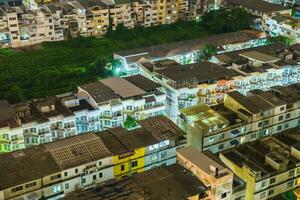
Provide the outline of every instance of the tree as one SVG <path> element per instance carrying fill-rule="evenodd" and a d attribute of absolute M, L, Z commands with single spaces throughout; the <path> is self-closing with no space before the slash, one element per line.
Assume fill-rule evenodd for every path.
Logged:
<path fill-rule="evenodd" d="M 124 127 L 128 129 L 131 128 L 135 128 L 133 127 L 137 126 L 137 122 L 132 116 L 128 115 L 125 122 L 124 123 Z"/>
<path fill-rule="evenodd" d="M 216 33 L 220 33 L 233 32 L 241 30 L 250 28 L 250 27 L 253 23 L 254 19 L 252 15 L 245 10 L 241 8 L 233 8 L 229 9 L 225 8 L 221 8 L 217 10 L 211 10 L 208 12 L 204 13 L 201 19 L 200 25 L 212 32 Z"/>
<path fill-rule="evenodd" d="M 201 50 L 204 57 L 204 59 L 208 60 L 206 59 L 208 59 L 213 55 L 217 53 L 217 48 L 216 50 L 215 46 L 208 44 L 207 44 L 201 49 L 203 50 Z"/>
<path fill-rule="evenodd" d="M 8 93 L 6 98 L 10 103 L 14 103 L 21 102 L 25 100 L 22 89 L 20 88 L 18 84 L 13 84 Z"/>
<path fill-rule="evenodd" d="M 87 68 L 88 73 L 93 74 L 91 75 L 96 75 L 101 77 L 105 77 L 109 74 L 109 70 L 107 68 L 108 58 L 105 56 L 100 56 L 102 57 L 97 57 L 94 62 L 90 64 Z"/>
<path fill-rule="evenodd" d="M 268 43 L 275 43 L 279 42 L 283 43 L 287 45 L 290 45 L 294 43 L 294 40 L 285 36 L 277 36 L 273 37 L 268 37 L 267 40 Z"/>

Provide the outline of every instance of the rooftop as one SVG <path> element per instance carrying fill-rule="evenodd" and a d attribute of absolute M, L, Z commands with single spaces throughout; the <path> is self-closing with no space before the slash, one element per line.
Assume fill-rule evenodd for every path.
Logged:
<path fill-rule="evenodd" d="M 75 137 L 71 137 L 59 140 L 55 142 L 49 143 L 44 145 L 46 149 L 50 152 L 53 158 L 61 169 L 68 169 L 72 167 L 78 166 L 82 164 L 87 163 L 101 159 L 112 155 L 110 151 L 106 147 L 101 140 L 96 134 L 92 133 L 88 133 L 80 135 Z"/>
<path fill-rule="evenodd" d="M 258 51 L 249 51 L 245 52 L 240 54 L 240 55 L 249 59 L 252 60 L 258 61 L 264 63 L 272 63 L 277 61 L 280 60 L 279 58 L 272 56 L 269 55 Z"/>
<path fill-rule="evenodd" d="M 198 195 L 201 197 L 205 197 L 208 189 L 194 175 L 178 164 L 174 164 L 174 165 L 152 169 L 142 173 L 134 175 L 130 177 L 126 178 L 120 180 L 88 191 L 73 193 L 69 196 L 64 198 L 67 200 L 85 200 L 96 199 L 100 200 L 117 199 L 121 199 L 134 200 L 138 199 L 159 200 L 178 200 L 187 199 L 194 196 Z"/>
<path fill-rule="evenodd" d="M 267 13 L 274 12 L 282 10 L 284 10 L 288 9 L 280 5 L 278 5 L 261 0 L 226 0 L 229 5 L 233 5 L 246 7 L 246 8 L 264 13 Z"/>
<path fill-rule="evenodd" d="M 191 147 L 187 147 L 177 150 L 177 153 L 184 157 L 187 161 L 188 160 L 193 163 L 196 167 L 200 169 L 204 172 L 209 175 L 214 175 L 215 173 L 216 172 L 212 170 L 214 169 L 218 169 L 218 171 L 222 173 L 221 171 L 227 168 L 222 167 L 224 166 L 212 159 L 204 153 L 201 152 Z"/>
<path fill-rule="evenodd" d="M 207 82 L 213 80 L 227 79 L 239 75 L 238 73 L 232 70 L 216 64 L 210 62 L 204 61 L 205 62 L 200 62 L 192 64 L 183 65 L 177 64 L 168 65 L 161 69 L 155 71 L 158 73 L 162 75 L 167 78 L 180 83 L 180 82 L 191 81 L 191 82 L 195 81 L 198 83 L 202 83 Z"/>
<path fill-rule="evenodd" d="M 122 98 L 126 98 L 141 95 L 146 93 L 146 92 L 140 88 L 123 78 L 117 77 L 112 77 L 114 78 L 109 78 L 101 80 L 101 82 L 112 90 L 117 94 L 121 96 Z"/>
<path fill-rule="evenodd" d="M 187 119 L 189 123 L 196 124 L 205 130 L 213 129 L 222 128 L 226 127 L 230 122 L 218 112 L 217 112 L 208 106 L 204 104 L 200 104 L 186 108 L 180 110 L 181 114 Z"/>
<path fill-rule="evenodd" d="M 263 112 L 284 104 L 285 104 L 285 101 L 284 101 L 269 91 L 265 92 L 261 91 L 260 93 L 256 94 L 251 94 L 246 96 L 236 91 L 235 91 L 227 93 L 228 97 L 229 96 L 239 103 L 247 111 L 253 114 L 255 114 Z M 226 102 L 226 97 L 225 100 Z"/>
<path fill-rule="evenodd" d="M 5 154 L 0 154 L 0 189 L 4 189 L 38 179 L 42 177 L 56 173 L 60 171 L 60 169 L 58 165 L 53 158 L 49 151 L 43 146 L 39 145 L 34 147 Z"/>
<path fill-rule="evenodd" d="M 253 142 L 241 145 L 233 149 L 223 151 L 221 154 L 239 166 L 247 165 L 252 171 L 256 172 L 261 172 L 261 178 L 258 178 L 258 180 L 262 179 L 265 177 L 273 176 L 284 171 L 286 171 L 294 167 L 300 163 L 298 159 L 291 154 L 291 147 L 299 144 L 300 140 L 300 128 L 297 129 L 289 130 L 282 133 L 273 137 L 272 136 Z M 278 167 L 272 163 L 275 163 L 281 167 Z"/>
<path fill-rule="evenodd" d="M 223 45 L 237 43 L 259 38 L 260 38 L 260 32 L 256 31 L 240 31 L 238 32 L 228 33 L 211 36 L 192 40 L 176 42 L 165 44 L 136 49 L 117 52 L 115 54 L 131 59 L 132 62 L 136 62 L 142 57 L 150 59 L 157 58 L 165 58 L 169 56 L 179 55 L 191 52 L 203 48 L 206 44 L 210 44 L 218 47 Z M 136 59 L 132 59 L 133 55 Z"/>

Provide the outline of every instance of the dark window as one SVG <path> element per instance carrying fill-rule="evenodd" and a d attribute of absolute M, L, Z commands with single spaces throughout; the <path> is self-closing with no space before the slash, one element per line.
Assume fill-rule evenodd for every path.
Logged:
<path fill-rule="evenodd" d="M 64 176 L 68 176 L 68 172 L 64 172 Z"/>
<path fill-rule="evenodd" d="M 121 171 L 124 171 L 125 169 L 125 167 L 122 163 L 121 167 Z"/>
<path fill-rule="evenodd" d="M 93 180 L 96 180 L 96 175 L 93 175 Z"/>
<path fill-rule="evenodd" d="M 279 116 L 278 120 L 281 121 L 283 120 L 283 115 Z"/>
<path fill-rule="evenodd" d="M 135 161 L 131 162 L 131 167 L 134 168 L 132 167 L 137 167 L 138 165 L 138 161 Z"/>
<path fill-rule="evenodd" d="M 36 186 L 36 182 L 31 182 L 33 183 L 26 184 L 25 187 L 28 188 Z"/>
<path fill-rule="evenodd" d="M 78 173 L 78 169 L 76 167 L 75 172 L 76 173 Z"/>
<path fill-rule="evenodd" d="M 13 188 L 12 187 L 11 192 L 16 192 L 22 190 L 23 190 L 23 186 L 19 186 L 17 187 Z"/>
<path fill-rule="evenodd" d="M 221 194 L 221 198 L 226 198 L 227 194 L 226 192 Z"/>
<path fill-rule="evenodd" d="M 287 113 L 286 115 L 286 119 L 289 119 L 290 117 L 290 113 Z"/>
<path fill-rule="evenodd" d="M 102 172 L 99 173 L 99 178 L 102 178 L 103 176 Z"/>
<path fill-rule="evenodd" d="M 270 184 L 272 184 L 276 182 L 276 178 L 274 177 L 270 179 Z"/>

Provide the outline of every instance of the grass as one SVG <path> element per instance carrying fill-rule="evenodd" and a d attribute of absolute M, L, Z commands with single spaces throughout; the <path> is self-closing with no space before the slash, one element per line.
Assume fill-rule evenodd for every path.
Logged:
<path fill-rule="evenodd" d="M 98 79 L 97 75 L 88 72 L 87 67 L 98 57 L 108 57 L 117 51 L 159 44 L 202 37 L 212 34 L 205 30 L 195 22 L 180 22 L 172 25 L 166 25 L 144 29 L 128 30 L 118 31 L 114 32 L 109 36 L 101 38 L 88 38 L 74 39 L 69 41 L 53 42 L 49 42 L 42 44 L 42 48 L 37 50 L 9 52 L 1 50 L 0 67 L 1 71 L 0 76 L 0 99 L 7 99 L 12 102 L 54 95 L 65 92 L 70 91 L 74 85 L 78 85 Z M 19 88 L 17 91 L 15 88 Z"/>

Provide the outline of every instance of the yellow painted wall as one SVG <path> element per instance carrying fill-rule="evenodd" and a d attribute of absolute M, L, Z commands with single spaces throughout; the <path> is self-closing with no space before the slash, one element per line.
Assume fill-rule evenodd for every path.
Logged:
<path fill-rule="evenodd" d="M 120 159 L 118 155 L 113 156 L 114 174 L 115 177 L 119 177 L 123 176 L 130 175 L 130 173 L 140 172 L 144 171 L 145 161 L 144 157 L 145 155 L 145 149 L 144 147 L 135 150 L 133 155 Z M 131 168 L 131 163 L 135 161 L 137 161 L 137 166 L 133 168 Z M 124 169 L 122 172 L 121 167 L 123 165 L 124 165 Z"/>
<path fill-rule="evenodd" d="M 245 183 L 246 181 L 246 200 L 252 200 L 254 199 L 255 181 L 255 175 L 254 177 L 249 169 L 250 168 L 244 167 L 246 166 L 241 167 L 232 162 L 225 157 L 221 154 L 220 153 L 220 158 L 226 165 L 229 168 L 233 171 L 233 173 L 243 180 Z"/>

